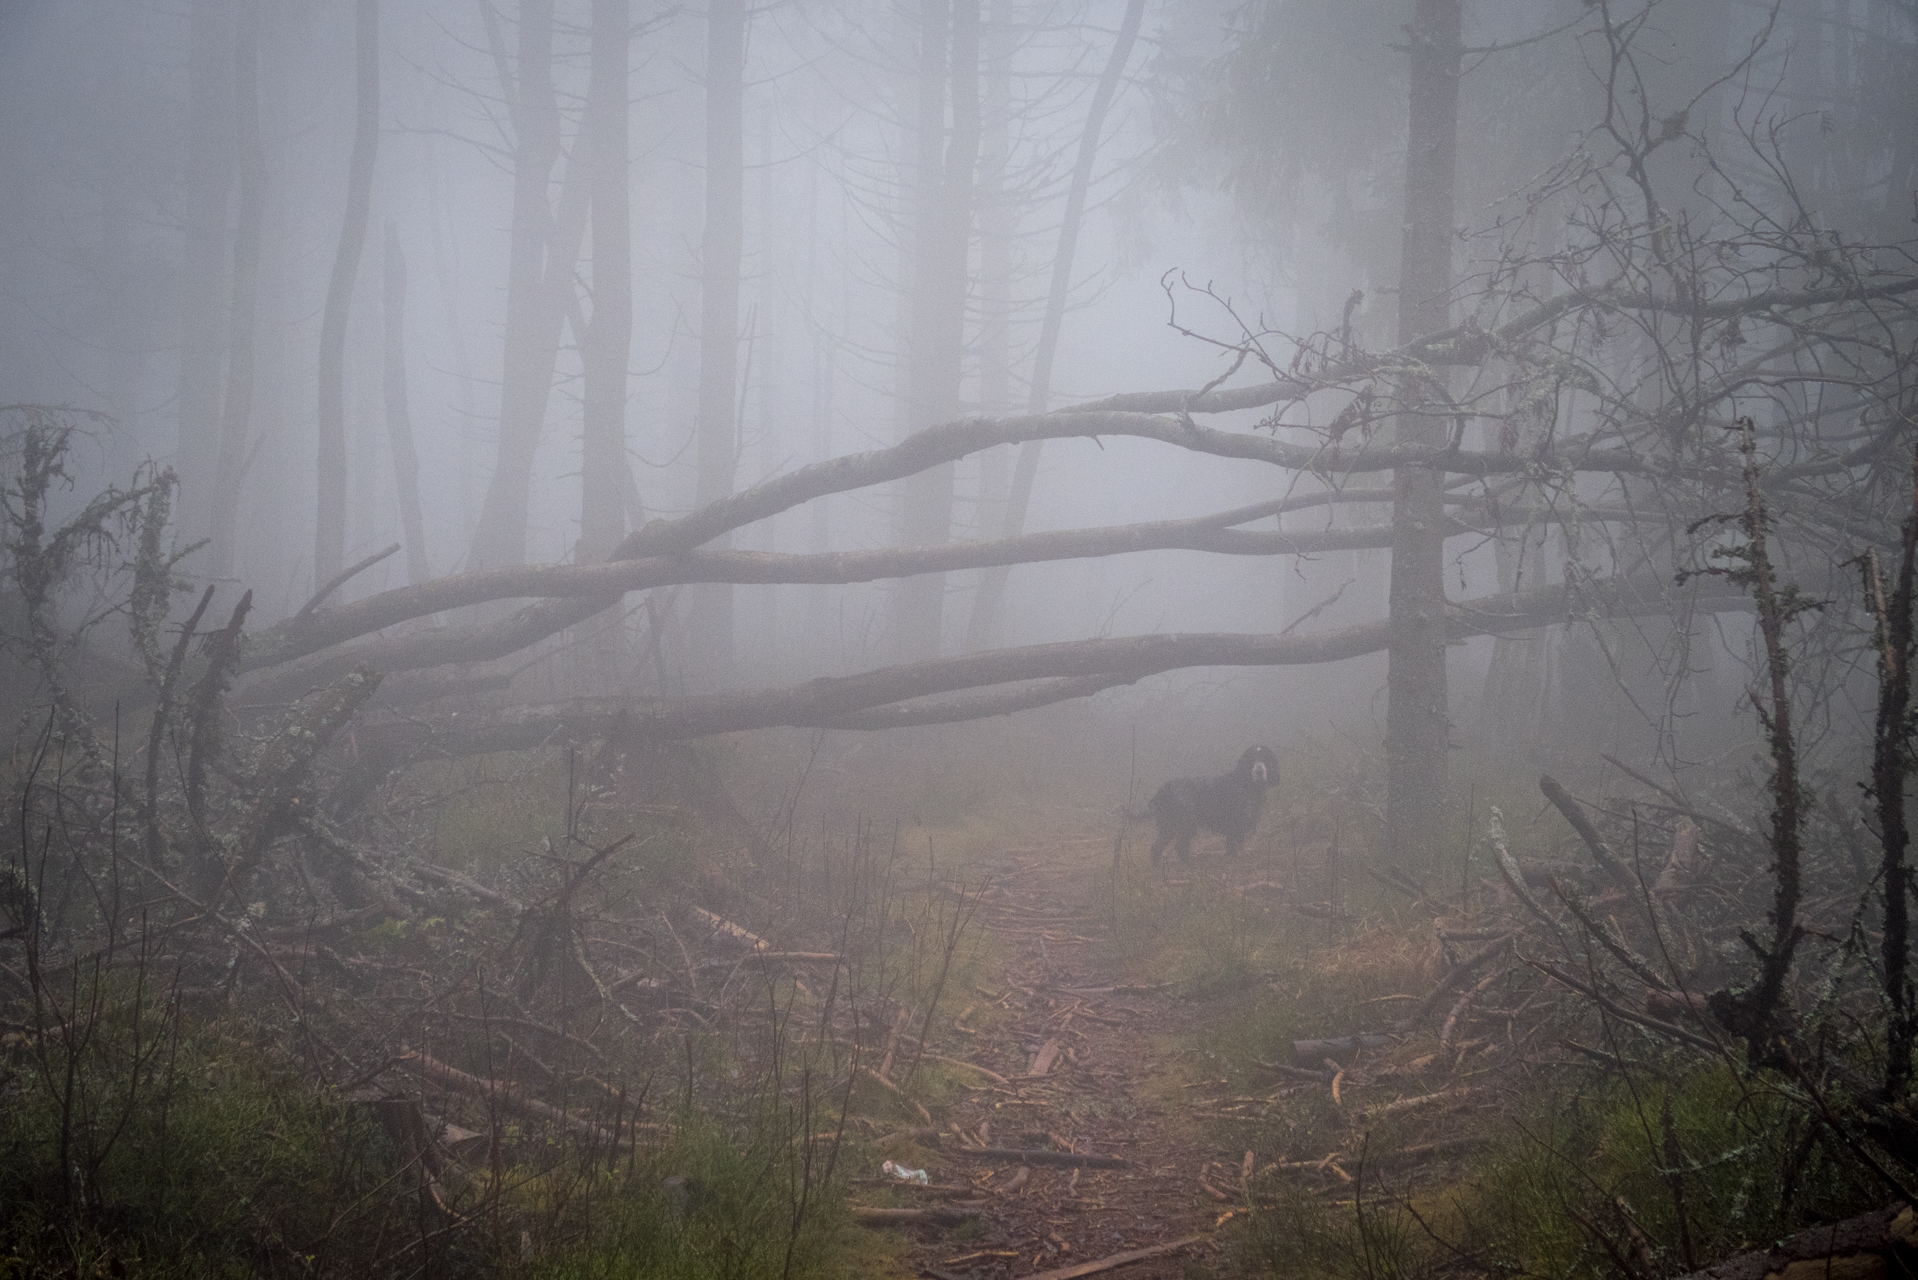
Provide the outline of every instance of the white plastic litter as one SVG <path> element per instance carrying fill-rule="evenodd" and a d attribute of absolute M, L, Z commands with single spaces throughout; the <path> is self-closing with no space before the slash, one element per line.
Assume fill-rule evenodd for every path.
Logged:
<path fill-rule="evenodd" d="M 929 1186 L 930 1180 L 928 1172 L 922 1169 L 912 1169 L 889 1160 L 882 1164 L 882 1171 L 902 1181 L 916 1183 Z"/>

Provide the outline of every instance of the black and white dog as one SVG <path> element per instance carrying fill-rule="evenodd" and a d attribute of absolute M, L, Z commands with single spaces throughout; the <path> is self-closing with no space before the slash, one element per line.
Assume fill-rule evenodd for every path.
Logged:
<path fill-rule="evenodd" d="M 1155 793 L 1141 817 L 1151 817 L 1157 825 L 1157 835 L 1151 850 L 1151 860 L 1155 865 L 1168 845 L 1175 844 L 1181 861 L 1189 861 L 1192 840 L 1203 828 L 1225 836 L 1228 856 L 1236 856 L 1258 824 L 1267 790 L 1278 783 L 1278 763 L 1271 748 L 1261 745 L 1246 749 L 1232 772 L 1222 776 L 1182 778 L 1168 781 Z"/>

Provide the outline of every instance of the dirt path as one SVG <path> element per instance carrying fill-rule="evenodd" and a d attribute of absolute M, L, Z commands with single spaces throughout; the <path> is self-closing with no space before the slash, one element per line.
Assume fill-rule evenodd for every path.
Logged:
<path fill-rule="evenodd" d="M 941 1278 L 1083 1274 L 1075 1268 L 1132 1251 L 1153 1250 L 1156 1256 L 1092 1273 L 1127 1280 L 1186 1275 L 1189 1264 L 1215 1252 L 1206 1242 L 1170 1250 L 1179 1241 L 1208 1236 L 1226 1207 L 1199 1180 L 1211 1153 L 1194 1118 L 1151 1079 L 1174 1040 L 1190 1032 L 1195 1015 L 1166 987 L 1127 985 L 1094 905 L 1094 890 L 1109 872 L 1110 846 L 1082 840 L 1001 855 L 988 865 L 992 877 L 979 911 L 1007 958 L 997 980 L 953 1003 L 973 1014 L 955 1019 L 964 1047 L 951 1052 L 1005 1079 L 967 1097 L 947 1119 L 932 1165 L 935 1180 L 975 1203 L 984 1199 L 977 1227 L 914 1226 L 911 1259 L 919 1274 Z M 967 1153 L 968 1148 L 1020 1149 L 1120 1158 L 1123 1167 L 1078 1167 Z M 1011 1012 L 1012 1021 L 985 1016 L 989 1004 Z"/>

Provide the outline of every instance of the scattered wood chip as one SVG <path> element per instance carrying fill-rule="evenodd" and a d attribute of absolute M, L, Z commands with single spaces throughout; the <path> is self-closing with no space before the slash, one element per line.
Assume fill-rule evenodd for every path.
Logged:
<path fill-rule="evenodd" d="M 1038 1078 L 1046 1076 L 1062 1050 L 1062 1039 L 1056 1036 L 1046 1041 L 1039 1051 L 1027 1073 L 1027 1078 Z"/>

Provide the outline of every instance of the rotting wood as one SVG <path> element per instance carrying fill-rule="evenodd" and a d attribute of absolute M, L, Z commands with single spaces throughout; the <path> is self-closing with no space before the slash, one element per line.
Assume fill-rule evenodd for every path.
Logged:
<path fill-rule="evenodd" d="M 1048 1075 L 1059 1055 L 1062 1047 L 1062 1041 L 1060 1037 L 1055 1036 L 1045 1042 L 1039 1051 L 1027 1073 L 1025 1078 L 1030 1079 L 1042 1078 Z"/>

